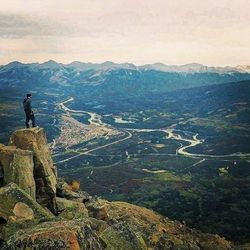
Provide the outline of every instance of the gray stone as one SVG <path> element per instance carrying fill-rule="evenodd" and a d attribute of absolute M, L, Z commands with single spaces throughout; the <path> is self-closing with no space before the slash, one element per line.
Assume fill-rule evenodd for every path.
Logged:
<path fill-rule="evenodd" d="M 33 163 L 33 154 L 31 151 L 18 149 L 12 146 L 4 146 L 0 148 L 0 162 L 2 175 L 4 180 L 4 184 L 8 184 L 12 182 L 16 184 L 27 193 L 34 199 L 36 199 L 36 190 L 35 183 L 33 175 L 34 164 Z M 1 173 L 0 176 L 1 179 Z"/>
<path fill-rule="evenodd" d="M 56 177 L 56 172 L 48 145 L 47 141 L 46 136 L 43 129 L 37 127 L 35 128 L 25 129 L 21 129 L 14 132 L 11 136 L 9 144 L 17 147 L 24 150 L 28 150 L 33 151 L 34 155 L 34 177 L 36 184 L 37 201 L 42 204 L 46 206 L 55 214 L 57 213 L 56 203 L 55 199 L 56 195 L 56 186 L 57 182 Z"/>

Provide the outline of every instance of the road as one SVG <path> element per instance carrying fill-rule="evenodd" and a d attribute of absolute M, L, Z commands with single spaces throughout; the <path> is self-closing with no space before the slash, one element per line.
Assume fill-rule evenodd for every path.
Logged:
<path fill-rule="evenodd" d="M 185 146 L 181 145 L 180 147 L 176 149 L 176 154 L 179 155 L 183 155 L 188 157 L 201 158 L 219 158 L 238 157 L 249 157 L 250 153 L 244 153 L 238 152 L 230 154 L 219 155 L 201 154 L 190 153 L 186 150 L 189 148 L 194 147 L 198 145 L 203 143 L 205 141 L 202 139 L 198 139 L 198 134 L 193 135 L 192 139 L 185 138 L 183 137 L 179 134 L 178 135 L 172 125 L 171 128 L 163 129 L 127 129 L 127 130 L 139 132 L 150 132 L 161 131 L 166 133 L 167 134 L 166 139 L 176 140 L 179 141 L 187 142 L 190 144 Z M 162 154 L 157 154 L 160 155 Z"/>
<path fill-rule="evenodd" d="M 188 152 L 187 149 L 189 149 L 203 143 L 204 140 L 198 138 L 198 133 L 192 136 L 192 138 L 186 138 L 179 134 L 175 128 L 176 124 L 174 124 L 168 128 L 160 129 L 138 129 L 126 128 L 120 129 L 114 128 L 119 131 L 126 136 L 125 137 L 101 146 L 98 146 L 89 150 L 82 152 L 78 150 L 78 154 L 57 162 L 55 163 L 61 163 L 66 162 L 81 156 L 86 155 L 94 151 L 122 142 L 131 138 L 133 134 L 129 131 L 138 132 L 151 132 L 160 131 L 166 133 L 166 139 L 180 141 L 190 143 L 184 147 L 181 143 L 180 147 L 176 149 L 176 155 L 181 155 L 189 157 L 198 158 L 202 158 L 204 160 L 210 158 L 220 158 L 237 157 L 250 156 L 250 153 L 243 153 L 239 152 L 231 154 L 223 155 L 196 154 Z M 103 118 L 99 114 L 92 112 L 80 110 L 76 110 L 70 109 L 64 105 L 74 100 L 74 98 L 72 97 L 67 100 L 58 104 L 59 107 L 66 112 L 71 113 L 85 113 L 90 115 L 90 118 L 88 119 L 89 123 L 99 126 L 105 126 L 113 128 L 110 124 L 104 123 L 101 119 Z M 156 155 L 167 155 L 165 154 L 159 154 L 153 154 Z"/>
<path fill-rule="evenodd" d="M 101 116 L 98 114 L 92 112 L 79 110 L 74 110 L 67 108 L 64 104 L 74 100 L 72 97 L 67 100 L 58 104 L 58 106 L 62 109 L 67 112 L 78 113 L 86 113 L 90 115 L 90 117 L 88 120 L 90 124 L 93 124 L 99 126 L 104 126 L 113 127 L 108 124 L 102 122 L 101 120 Z M 120 128 L 120 132 L 127 136 L 124 137 L 124 138 L 116 140 L 116 141 L 108 143 L 104 145 L 82 152 L 81 152 L 76 155 L 70 157 L 66 159 L 56 162 L 57 163 L 63 163 L 84 155 L 86 155 L 94 151 L 119 143 L 123 141 L 127 140 L 132 137 L 132 134 L 128 131 L 121 129 Z"/>

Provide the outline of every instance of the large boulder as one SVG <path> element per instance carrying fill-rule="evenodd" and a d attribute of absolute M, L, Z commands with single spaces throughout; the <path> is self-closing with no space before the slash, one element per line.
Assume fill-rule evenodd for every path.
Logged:
<path fill-rule="evenodd" d="M 4 222 L 4 227 L 1 228 L 0 233 L 0 238 L 5 239 L 10 235 L 12 235 L 16 231 L 21 228 L 25 228 L 43 221 L 50 220 L 54 218 L 53 214 L 46 210 L 40 205 L 18 186 L 14 183 L 11 183 L 1 188 L 0 189 L 0 221 Z"/>
<path fill-rule="evenodd" d="M 58 217 L 60 218 L 72 220 L 73 219 L 78 219 L 84 217 L 88 217 L 88 211 L 83 203 L 81 202 L 74 201 L 65 199 L 66 198 L 62 198 L 56 197 L 58 209 L 59 214 Z"/>
<path fill-rule="evenodd" d="M 12 182 L 15 183 L 27 193 L 34 199 L 36 199 L 36 188 L 33 173 L 34 166 L 33 161 L 33 154 L 31 151 L 18 149 L 14 146 L 4 146 L 0 148 L 0 177 L 3 177 L 3 184 L 8 184 Z"/>
<path fill-rule="evenodd" d="M 27 193 L 14 183 L 11 183 L 1 188 L 0 189 L 0 217 L 4 218 L 7 222 L 10 216 L 16 216 L 21 213 L 16 212 L 21 209 L 21 210 L 26 206 L 33 210 L 34 218 L 38 220 L 43 220 L 50 219 L 54 217 L 49 211 L 45 209 L 27 194 Z"/>
<path fill-rule="evenodd" d="M 56 169 L 53 164 L 53 162 L 47 141 L 43 128 L 32 128 L 30 129 L 21 129 L 14 132 L 11 136 L 9 143 L 9 145 L 13 145 L 20 149 L 33 151 L 34 155 L 34 177 L 36 184 L 36 193 L 38 202 L 48 207 L 56 215 L 57 211 L 55 199 L 56 195 L 56 186 L 57 182 L 56 177 Z"/>

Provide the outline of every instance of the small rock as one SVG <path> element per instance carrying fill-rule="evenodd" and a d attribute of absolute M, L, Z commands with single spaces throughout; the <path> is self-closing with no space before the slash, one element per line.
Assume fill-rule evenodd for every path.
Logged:
<path fill-rule="evenodd" d="M 92 217 L 93 217 L 100 220 L 107 220 L 109 216 L 108 215 L 108 204 L 98 199 L 94 199 L 94 198 L 89 201 L 85 203 L 87 210 L 88 208 L 89 216 Z"/>
<path fill-rule="evenodd" d="M 34 217 L 34 213 L 33 211 L 29 206 L 22 202 L 17 202 L 19 203 L 16 203 L 14 208 L 13 211 L 14 214 L 17 219 L 24 220 L 32 220 Z"/>

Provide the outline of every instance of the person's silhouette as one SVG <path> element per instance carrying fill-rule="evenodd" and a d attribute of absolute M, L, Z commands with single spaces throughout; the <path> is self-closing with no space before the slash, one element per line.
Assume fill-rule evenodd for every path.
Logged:
<path fill-rule="evenodd" d="M 37 126 L 35 124 L 35 118 L 33 110 L 32 112 L 31 99 L 31 94 L 27 94 L 23 101 L 23 106 L 26 117 L 26 122 L 25 120 L 26 128 L 29 128 L 29 122 L 31 119 L 32 123 L 32 127 L 33 127 Z"/>

